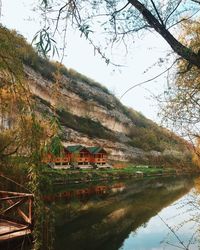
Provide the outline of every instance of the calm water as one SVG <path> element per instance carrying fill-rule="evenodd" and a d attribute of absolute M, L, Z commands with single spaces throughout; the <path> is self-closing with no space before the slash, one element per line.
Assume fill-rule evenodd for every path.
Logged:
<path fill-rule="evenodd" d="M 163 249 L 167 250 L 186 249 L 193 250 L 200 249 L 199 235 L 200 223 L 200 178 L 182 177 L 153 179 L 133 180 L 126 182 L 91 184 L 86 184 L 70 186 L 55 186 L 52 192 L 44 195 L 44 199 L 51 213 L 54 214 L 54 250 L 159 250 Z M 48 238 L 52 228 L 47 224 L 46 234 Z M 9 246 L 5 249 L 26 249 L 19 244 L 18 248 L 14 248 Z"/>
<path fill-rule="evenodd" d="M 198 188 L 200 191 L 200 179 L 176 178 L 163 178 L 161 179 L 156 179 L 126 182 L 127 183 L 115 183 L 96 185 L 70 187 L 66 190 L 57 190 L 57 193 L 45 198 L 50 202 L 55 201 L 56 221 L 54 250 L 130 250 L 165 249 L 169 250 L 178 249 L 200 249 L 200 245 L 198 241 L 199 235 L 198 229 L 200 224 L 198 203 Z"/>

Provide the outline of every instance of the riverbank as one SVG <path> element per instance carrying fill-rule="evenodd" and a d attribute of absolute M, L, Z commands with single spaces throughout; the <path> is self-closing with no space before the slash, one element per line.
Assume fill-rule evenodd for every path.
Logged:
<path fill-rule="evenodd" d="M 91 169 L 73 170 L 55 169 L 47 168 L 43 170 L 43 176 L 48 179 L 51 183 L 56 185 L 63 184 L 69 184 L 93 182 L 106 181 L 121 180 L 134 178 L 136 179 L 140 178 L 144 178 L 160 176 L 167 176 L 188 175 L 192 175 L 198 172 L 191 169 L 178 170 L 173 168 L 163 168 L 144 166 L 136 166 L 130 165 L 126 167 L 119 169 L 115 168 L 109 169 L 97 169 L 99 170 Z"/>
<path fill-rule="evenodd" d="M 200 170 L 197 168 L 180 168 L 151 166 L 137 165 L 131 164 L 123 165 L 120 163 L 115 167 L 107 169 L 53 169 L 45 165 L 40 165 L 37 170 L 40 185 L 40 190 L 46 191 L 47 190 L 52 189 L 55 185 L 87 183 L 101 183 L 105 182 L 110 183 L 117 180 L 139 179 L 143 179 L 157 177 L 173 176 L 188 175 L 200 175 Z M 4 180 L 0 185 L 2 190 L 16 191 L 20 192 L 24 192 L 24 187 L 30 189 L 30 177 L 29 166 L 25 164 L 19 164 L 8 167 L 2 168 L 2 174 L 8 177 L 14 181 L 20 184 L 21 186 L 14 184 L 11 186 L 9 181 Z"/>

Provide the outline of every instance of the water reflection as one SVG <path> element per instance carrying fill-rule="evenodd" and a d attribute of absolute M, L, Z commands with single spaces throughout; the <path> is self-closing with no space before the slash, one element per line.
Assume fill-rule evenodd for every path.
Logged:
<path fill-rule="evenodd" d="M 193 244 L 197 235 L 192 233 L 197 229 L 197 225 L 189 223 L 193 215 L 194 207 L 188 207 L 193 205 L 191 202 L 191 195 L 196 195 L 192 189 L 194 184 L 191 178 L 171 178 L 153 179 L 114 184 L 110 185 L 92 186 L 80 189 L 79 187 L 60 192 L 51 196 L 56 198 L 55 214 L 56 212 L 56 224 L 55 249 L 58 250 L 115 250 L 119 249 L 122 250 L 171 249 L 178 249 L 177 247 L 184 249 L 174 232 L 178 232 L 181 242 L 184 241 L 185 247 L 190 242 L 188 249 L 199 249 L 197 243 Z M 71 194 L 66 200 L 64 194 Z M 84 189 L 84 192 L 79 191 Z"/>
<path fill-rule="evenodd" d="M 140 226 L 135 232 L 130 232 L 128 236 L 124 241 L 119 250 L 143 250 L 154 249 L 159 250 L 164 249 L 168 250 L 177 249 L 185 249 L 196 250 L 200 249 L 198 241 L 199 235 L 198 236 L 199 218 L 197 222 L 196 214 L 196 210 L 191 202 L 191 195 L 194 190 L 192 190 L 190 194 L 186 195 L 185 196 L 166 208 L 165 208 L 156 216 L 155 216 L 149 220 L 147 225 Z"/>
<path fill-rule="evenodd" d="M 89 199 L 89 198 L 94 196 L 95 195 L 100 196 L 109 193 L 115 193 L 122 192 L 125 188 L 125 184 L 123 183 L 116 183 L 112 185 L 99 185 L 82 188 L 77 189 L 77 187 L 73 189 L 73 188 L 67 191 L 63 191 L 59 192 L 56 194 L 47 194 L 43 196 L 43 200 L 46 202 L 60 201 L 64 200 L 69 201 L 73 199 L 73 198 L 77 198 L 81 200 Z"/>

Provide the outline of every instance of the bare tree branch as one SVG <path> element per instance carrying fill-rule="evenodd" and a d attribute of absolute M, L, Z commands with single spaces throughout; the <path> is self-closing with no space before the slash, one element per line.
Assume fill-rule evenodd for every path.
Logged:
<path fill-rule="evenodd" d="M 150 0 L 157 15 L 159 20 L 160 20 L 160 22 L 164 27 L 165 25 L 159 13 L 155 4 L 153 0 Z"/>
<path fill-rule="evenodd" d="M 178 8 L 182 1 L 183 0 L 179 0 L 179 1 L 175 7 L 170 14 L 166 17 L 165 21 L 165 25 L 166 25 L 169 19 L 172 15 L 177 9 Z"/>
<path fill-rule="evenodd" d="M 191 1 L 199 4 L 200 4 L 200 0 L 193 0 Z"/>
<path fill-rule="evenodd" d="M 112 15 L 113 16 L 114 16 L 118 13 L 125 9 L 130 3 L 129 2 L 120 9 L 115 11 Z"/>
<path fill-rule="evenodd" d="M 155 76 L 154 77 L 147 80 L 134 85 L 128 89 L 123 93 L 119 99 L 121 100 L 128 92 L 137 87 L 149 82 L 154 80 L 158 78 L 167 72 L 174 66 L 177 61 L 178 60 L 175 60 L 170 67 L 169 67 L 165 70 L 163 71 L 159 74 Z"/>
<path fill-rule="evenodd" d="M 200 55 L 199 55 L 194 52 L 189 48 L 180 43 L 164 26 L 159 23 L 159 22 L 153 15 L 142 3 L 137 0 L 129 0 L 130 3 L 142 14 L 144 18 L 151 27 L 155 29 L 167 42 L 172 48 L 175 52 L 183 58 L 199 68 L 200 68 Z"/>
<path fill-rule="evenodd" d="M 197 11 L 193 13 L 193 14 L 188 17 L 182 18 L 178 21 L 173 24 L 167 28 L 168 30 L 180 23 L 185 21 L 189 20 L 199 12 L 200 10 L 197 10 Z"/>
<path fill-rule="evenodd" d="M 60 21 L 60 17 L 62 12 L 69 4 L 68 1 L 66 4 L 62 6 L 59 10 L 58 15 L 56 19 L 56 24 L 54 32 L 53 36 L 54 34 L 55 36 L 55 34 L 58 29 L 59 21 Z"/>

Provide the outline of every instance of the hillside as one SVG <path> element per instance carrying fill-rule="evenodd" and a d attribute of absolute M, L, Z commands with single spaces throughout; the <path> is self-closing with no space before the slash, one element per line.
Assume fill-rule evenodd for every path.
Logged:
<path fill-rule="evenodd" d="M 59 133 L 62 139 L 63 144 L 67 145 L 72 144 L 81 144 L 86 146 L 99 145 L 103 146 L 109 153 L 110 160 L 119 161 L 127 161 L 136 163 L 166 165 L 187 166 L 191 161 L 191 153 L 186 142 L 168 130 L 159 126 L 136 111 L 121 104 L 119 100 L 109 92 L 109 90 L 95 81 L 71 69 L 68 69 L 59 63 L 51 62 L 39 56 L 31 46 L 26 42 L 24 38 L 13 31 L 11 32 L 1 27 L 0 32 L 6 33 L 6 36 L 0 39 L 12 39 L 17 49 L 17 58 L 23 62 L 24 76 L 30 88 L 36 107 L 37 113 L 44 118 L 47 117 L 56 116 L 61 125 Z"/>

